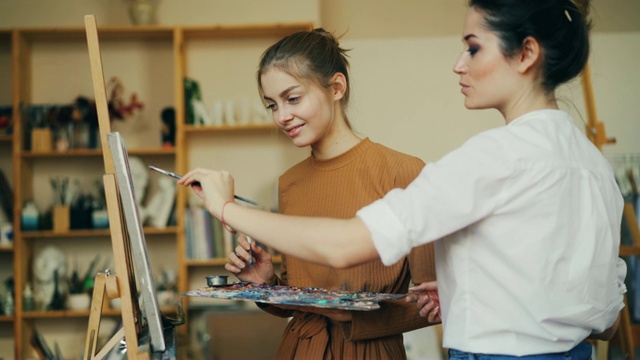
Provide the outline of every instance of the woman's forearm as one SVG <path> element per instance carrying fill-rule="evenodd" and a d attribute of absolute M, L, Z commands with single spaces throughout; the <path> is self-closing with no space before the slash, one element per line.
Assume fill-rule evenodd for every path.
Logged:
<path fill-rule="evenodd" d="M 339 268 L 349 267 L 378 258 L 378 254 L 371 239 L 370 233 L 362 221 L 357 218 L 345 219 L 316 218 L 276 214 L 261 210 L 244 207 L 234 203 L 227 203 L 224 210 L 224 223 L 236 230 L 252 237 L 260 242 L 277 250 L 300 258 L 308 261 Z"/>

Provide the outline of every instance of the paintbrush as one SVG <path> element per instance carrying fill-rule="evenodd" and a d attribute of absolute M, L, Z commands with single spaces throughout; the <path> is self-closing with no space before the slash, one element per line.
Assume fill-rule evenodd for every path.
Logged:
<path fill-rule="evenodd" d="M 249 253 L 248 265 L 253 265 L 255 262 L 252 252 L 252 244 L 254 241 L 250 236 L 246 236 L 247 240 L 249 244 L 249 249 L 248 253 Z"/>
<path fill-rule="evenodd" d="M 147 166 L 152 170 L 153 170 L 160 173 L 177 179 L 181 179 L 182 177 L 183 176 L 177 174 L 157 167 L 151 165 Z M 234 195 L 235 200 L 236 199 L 252 205 L 257 206 L 257 202 L 254 201 L 244 197 L 236 195 Z M 195 182 L 191 185 L 200 186 L 199 182 Z"/>

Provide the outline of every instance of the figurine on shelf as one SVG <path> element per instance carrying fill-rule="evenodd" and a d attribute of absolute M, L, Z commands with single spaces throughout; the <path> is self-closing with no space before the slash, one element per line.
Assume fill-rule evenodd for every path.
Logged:
<path fill-rule="evenodd" d="M 132 94 L 128 105 L 123 101 L 124 93 L 124 86 L 121 80 L 117 77 L 112 77 L 107 85 L 109 97 L 108 102 L 108 107 L 111 120 L 123 120 L 127 117 L 133 115 L 134 111 L 143 108 L 144 104 L 138 99 L 138 95 L 135 93 Z"/>
<path fill-rule="evenodd" d="M 54 311 L 57 310 L 64 310 L 65 306 L 65 298 L 62 291 L 60 289 L 61 281 L 60 283 L 59 269 L 55 269 L 53 275 L 53 286 L 54 284 L 53 293 L 51 299 L 46 309 Z"/>
<path fill-rule="evenodd" d="M 172 107 L 167 107 L 162 110 L 161 114 L 162 126 L 161 139 L 163 148 L 170 149 L 175 146 L 176 125 L 175 114 L 175 109 Z"/>
<path fill-rule="evenodd" d="M 7 106 L 3 106 L 1 107 L 0 108 L 0 135 L 11 135 L 12 133 L 12 107 Z"/>
<path fill-rule="evenodd" d="M 149 178 L 149 172 L 148 168 L 140 158 L 135 156 L 129 156 L 129 163 L 131 178 L 133 185 L 133 191 L 136 203 L 138 207 L 140 219 L 140 223 L 144 224 L 151 214 L 146 210 L 149 208 L 144 206 L 144 201 L 147 189 Z M 153 209 L 155 212 L 157 209 Z"/>
<path fill-rule="evenodd" d="M 86 136 L 86 148 L 94 149 L 98 147 L 98 139 L 99 135 L 97 111 L 94 101 L 84 96 L 78 96 L 72 106 L 72 113 L 71 117 L 75 125 L 81 129 L 76 136 L 81 137 Z"/>
<path fill-rule="evenodd" d="M 196 104 L 202 103 L 202 99 L 199 82 L 189 78 L 185 78 L 184 81 L 185 105 L 186 109 L 186 124 L 198 125 L 201 124 L 202 112 L 198 113 Z M 206 114 L 206 110 L 204 113 Z"/>
<path fill-rule="evenodd" d="M 4 305 L 4 314 L 9 316 L 14 315 L 15 311 L 14 290 L 15 282 L 12 276 L 5 280 L 4 284 L 6 289 L 6 293 L 2 301 Z"/>
<path fill-rule="evenodd" d="M 176 191 L 176 181 L 168 177 L 163 177 L 158 179 L 158 189 L 150 200 L 146 206 L 146 209 L 153 209 L 153 211 L 147 211 L 147 216 L 149 220 L 149 225 L 159 228 L 167 227 L 172 209 L 174 206 Z"/>
<path fill-rule="evenodd" d="M 32 311 L 36 309 L 35 300 L 32 288 L 30 283 L 26 283 L 25 286 L 22 296 L 23 296 L 22 310 L 25 311 Z"/>
<path fill-rule="evenodd" d="M 66 293 L 65 281 L 58 281 L 67 274 L 67 263 L 65 253 L 59 248 L 53 245 L 49 245 L 42 250 L 36 257 L 33 266 L 33 271 L 35 279 L 35 295 L 36 305 L 39 310 L 49 309 L 57 289 L 58 294 L 62 294 Z"/>

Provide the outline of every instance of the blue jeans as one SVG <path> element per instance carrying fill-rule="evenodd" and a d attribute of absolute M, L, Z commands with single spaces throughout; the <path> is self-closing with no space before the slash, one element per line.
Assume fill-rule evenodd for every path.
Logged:
<path fill-rule="evenodd" d="M 518 356 L 503 355 L 479 354 L 469 353 L 453 349 L 449 349 L 449 360 L 504 360 L 513 359 L 536 360 L 587 360 L 591 359 L 592 347 L 590 343 L 584 341 L 572 349 L 566 352 L 531 355 L 518 357 Z"/>

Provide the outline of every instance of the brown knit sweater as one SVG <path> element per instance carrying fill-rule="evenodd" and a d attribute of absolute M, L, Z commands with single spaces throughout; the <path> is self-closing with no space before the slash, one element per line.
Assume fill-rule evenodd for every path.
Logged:
<path fill-rule="evenodd" d="M 404 188 L 415 178 L 425 165 L 420 159 L 401 153 L 365 139 L 347 152 L 330 160 L 321 161 L 310 157 L 292 167 L 281 176 L 279 182 L 279 211 L 284 214 L 346 218 L 354 217 L 357 210 L 384 196 L 391 189 L 399 187 Z M 353 321 L 349 323 L 332 323 L 328 318 L 315 314 L 278 309 L 271 306 L 260 306 L 269 312 L 279 316 L 293 317 L 284 333 L 276 358 L 283 359 L 406 359 L 402 333 L 426 326 L 428 321 L 419 316 L 416 304 L 400 300 L 381 303 L 381 309 L 373 311 L 352 311 Z M 408 257 L 387 268 L 378 259 L 349 269 L 336 269 L 307 262 L 291 256 L 283 256 L 279 283 L 294 286 L 391 293 L 406 293 L 411 279 L 416 283 L 435 280 L 433 246 L 430 244 L 414 249 Z"/>

